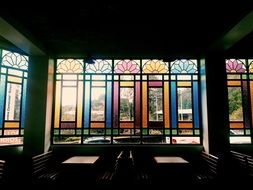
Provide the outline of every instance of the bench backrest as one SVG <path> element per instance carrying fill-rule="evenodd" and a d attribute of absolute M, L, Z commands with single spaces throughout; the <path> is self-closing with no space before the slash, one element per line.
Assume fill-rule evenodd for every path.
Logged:
<path fill-rule="evenodd" d="M 32 158 L 32 175 L 35 176 L 39 175 L 47 170 L 48 170 L 52 163 L 52 155 L 53 157 L 52 151 L 49 151 L 35 156 L 33 157 Z"/>
<path fill-rule="evenodd" d="M 203 162 L 205 169 L 207 169 L 206 173 L 207 172 L 210 175 L 214 177 L 216 177 L 218 173 L 218 159 L 219 161 L 218 157 L 215 156 L 204 151 L 202 151 L 201 154 L 201 158 L 204 163 Z"/>
<path fill-rule="evenodd" d="M 4 169 L 5 171 L 5 163 L 7 163 L 3 160 L 0 160 L 0 181 L 2 181 L 4 176 L 4 171 L 5 173 Z"/>

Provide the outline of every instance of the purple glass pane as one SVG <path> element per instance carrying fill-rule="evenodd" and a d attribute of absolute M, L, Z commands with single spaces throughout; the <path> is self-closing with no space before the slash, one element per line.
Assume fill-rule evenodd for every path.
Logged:
<path fill-rule="evenodd" d="M 118 97 L 119 93 L 119 82 L 114 82 L 114 100 L 113 105 L 114 105 L 113 109 L 114 107 L 113 116 L 113 128 L 118 128 L 118 119 L 119 121 L 118 112 L 118 107 L 119 101 L 118 103 L 119 99 Z"/>
<path fill-rule="evenodd" d="M 135 120 L 135 128 L 140 128 L 141 124 L 140 122 L 141 120 L 141 110 L 140 103 L 141 99 L 140 90 L 140 82 L 135 82 L 135 114 L 136 112 L 135 117 L 136 117 Z"/>

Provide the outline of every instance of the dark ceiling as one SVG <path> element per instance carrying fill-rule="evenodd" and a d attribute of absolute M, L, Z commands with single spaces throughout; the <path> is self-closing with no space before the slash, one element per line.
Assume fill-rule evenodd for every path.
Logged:
<path fill-rule="evenodd" d="M 132 3 L 128 1 L 121 3 L 105 0 L 101 2 L 88 0 L 76 3 L 71 1 L 67 3 L 62 2 L 58 5 L 40 4 L 36 5 L 36 1 L 28 7 L 12 6 L 7 6 L 0 12 L 1 16 L 18 29 L 24 32 L 28 37 L 32 36 L 42 44 L 49 55 L 67 57 L 65 56 L 81 57 L 89 55 L 100 57 L 107 57 L 112 56 L 119 57 L 136 57 L 140 56 L 151 57 L 168 56 L 187 57 L 200 56 L 206 52 L 213 43 L 219 39 L 246 15 L 251 9 L 250 1 L 230 2 L 226 6 L 225 2 L 217 2 L 209 0 L 193 2 L 195 1 L 163 1 L 159 3 L 157 1 L 141 3 Z"/>

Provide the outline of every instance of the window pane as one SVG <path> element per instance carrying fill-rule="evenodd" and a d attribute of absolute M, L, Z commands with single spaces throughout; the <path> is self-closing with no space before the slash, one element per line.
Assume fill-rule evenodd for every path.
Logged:
<path fill-rule="evenodd" d="M 239 87 L 228 87 L 228 91 L 229 107 L 229 120 L 232 121 L 243 121 L 242 101 L 242 97 L 241 88 Z"/>
<path fill-rule="evenodd" d="M 149 88 L 149 121 L 163 121 L 163 101 L 162 88 Z"/>
<path fill-rule="evenodd" d="M 178 120 L 181 121 L 192 121 L 192 97 L 191 88 L 179 88 L 177 89 L 178 99 Z"/>
<path fill-rule="evenodd" d="M 134 121 L 134 115 L 133 111 L 134 107 L 134 89 L 132 88 L 121 88 L 120 91 L 120 121 Z"/>
<path fill-rule="evenodd" d="M 64 121 L 75 121 L 76 109 L 76 88 L 66 87 L 64 88 L 62 88 L 62 109 L 61 120 Z"/>
<path fill-rule="evenodd" d="M 18 84 L 8 83 L 7 86 L 6 104 L 5 113 L 5 120 L 14 120 L 18 121 L 20 118 L 20 109 L 21 91 L 21 85 Z"/>
<path fill-rule="evenodd" d="M 105 121 L 105 88 L 92 88 L 91 101 L 91 121 Z"/>

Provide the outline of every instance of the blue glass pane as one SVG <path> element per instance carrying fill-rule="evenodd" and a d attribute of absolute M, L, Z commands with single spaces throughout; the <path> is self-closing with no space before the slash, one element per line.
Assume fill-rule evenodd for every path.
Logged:
<path fill-rule="evenodd" d="M 1 74 L 0 89 L 0 128 L 4 127 L 2 126 L 3 124 L 4 110 L 4 106 L 5 92 L 6 76 L 2 75 Z"/>
<path fill-rule="evenodd" d="M 21 128 L 24 128 L 25 126 L 25 115 L 26 101 L 26 97 L 27 89 L 26 91 L 27 87 L 27 79 L 24 79 L 23 82 L 22 97 L 21 114 L 22 118 L 21 116 Z"/>
<path fill-rule="evenodd" d="M 112 118 L 111 120 L 112 112 L 112 82 L 107 82 L 107 87 L 106 102 L 106 128 L 111 128 L 112 124 Z"/>
<path fill-rule="evenodd" d="M 193 112 L 194 116 L 194 128 L 199 128 L 199 106 L 198 91 L 198 83 L 199 82 L 195 81 L 193 83 L 193 102 L 194 114 Z"/>
<path fill-rule="evenodd" d="M 84 107 L 85 105 L 84 116 L 84 128 L 89 128 L 90 120 L 90 116 L 89 118 L 90 112 L 90 82 L 85 82 L 85 102 Z"/>
<path fill-rule="evenodd" d="M 171 82 L 171 122 L 172 128 L 177 128 L 177 111 L 176 107 L 177 103 L 176 97 L 177 95 L 176 82 Z"/>

